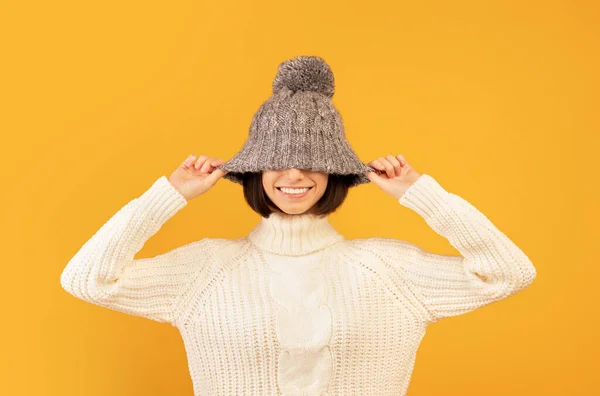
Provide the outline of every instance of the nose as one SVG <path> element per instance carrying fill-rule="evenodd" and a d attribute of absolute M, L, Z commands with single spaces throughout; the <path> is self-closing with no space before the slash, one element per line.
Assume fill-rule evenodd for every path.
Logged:
<path fill-rule="evenodd" d="M 295 168 L 289 168 L 288 171 L 288 175 L 291 177 L 297 178 L 299 177 L 303 177 L 303 173 L 302 170 Z"/>

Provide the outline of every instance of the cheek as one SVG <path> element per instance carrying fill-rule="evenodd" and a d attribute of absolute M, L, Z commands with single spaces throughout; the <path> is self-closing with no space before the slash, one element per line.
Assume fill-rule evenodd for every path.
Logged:
<path fill-rule="evenodd" d="M 327 186 L 321 186 L 318 191 L 316 195 L 319 200 L 324 194 L 326 190 Z"/>
<path fill-rule="evenodd" d="M 272 183 L 268 180 L 264 180 L 262 184 L 264 190 L 270 194 L 272 194 L 273 187 L 273 183 Z"/>
<path fill-rule="evenodd" d="M 264 186 L 264 190 L 267 196 L 272 199 L 275 197 L 275 193 L 272 190 L 272 189 L 267 186 Z"/>

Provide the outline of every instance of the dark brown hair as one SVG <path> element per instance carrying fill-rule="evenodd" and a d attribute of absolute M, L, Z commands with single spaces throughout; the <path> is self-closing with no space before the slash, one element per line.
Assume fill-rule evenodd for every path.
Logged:
<path fill-rule="evenodd" d="M 243 181 L 244 196 L 246 201 L 252 209 L 263 217 L 268 218 L 272 212 L 277 212 L 284 213 L 280 208 L 275 205 L 265 192 L 262 183 L 262 172 L 246 172 L 240 175 Z M 307 212 L 320 216 L 332 213 L 341 205 L 346 198 L 351 180 L 351 176 L 345 175 L 329 174 L 326 190 L 323 195 Z"/>

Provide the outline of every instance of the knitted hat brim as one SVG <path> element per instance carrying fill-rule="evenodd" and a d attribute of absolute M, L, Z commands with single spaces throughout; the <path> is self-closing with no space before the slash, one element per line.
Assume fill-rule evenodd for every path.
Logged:
<path fill-rule="evenodd" d="M 267 170 L 280 170 L 293 168 L 339 175 L 349 175 L 349 186 L 353 187 L 371 182 L 363 173 L 376 171 L 376 169 L 369 166 L 360 161 L 345 138 L 340 139 L 336 142 L 332 142 L 330 138 L 324 138 L 316 144 L 324 144 L 327 149 L 323 151 L 311 150 L 310 145 L 301 144 L 297 145 L 286 144 L 282 146 L 267 150 L 271 145 L 267 143 L 262 144 L 258 141 L 247 140 L 241 150 L 228 161 L 216 167 L 229 172 L 222 177 L 238 184 L 243 184 L 242 174 L 248 172 L 261 172 Z M 319 153 L 330 153 L 322 155 L 326 157 L 317 157 Z"/>

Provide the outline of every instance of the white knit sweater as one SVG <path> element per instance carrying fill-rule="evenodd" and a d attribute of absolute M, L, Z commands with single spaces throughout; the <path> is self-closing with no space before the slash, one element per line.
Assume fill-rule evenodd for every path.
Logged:
<path fill-rule="evenodd" d="M 465 313 L 514 294 L 528 286 L 536 276 L 536 270 L 526 255 L 471 204 L 457 195 L 448 192 L 431 176 L 424 174 L 397 201 L 420 214 L 433 230 L 447 239 L 462 255 L 434 254 L 406 241 L 387 238 L 346 239 L 332 227 L 327 218 L 320 219 L 311 215 L 282 216 L 274 214 L 268 219 L 263 218 L 247 236 L 237 239 L 204 238 L 152 258 L 133 259 L 146 241 L 170 218 L 188 203 L 164 175 L 158 178 L 148 190 L 125 205 L 96 232 L 71 259 L 61 275 L 61 287 L 76 297 L 91 303 L 125 313 L 171 324 L 179 329 L 185 345 L 195 395 L 404 395 L 408 387 L 418 348 L 428 325 L 443 318 Z"/>

